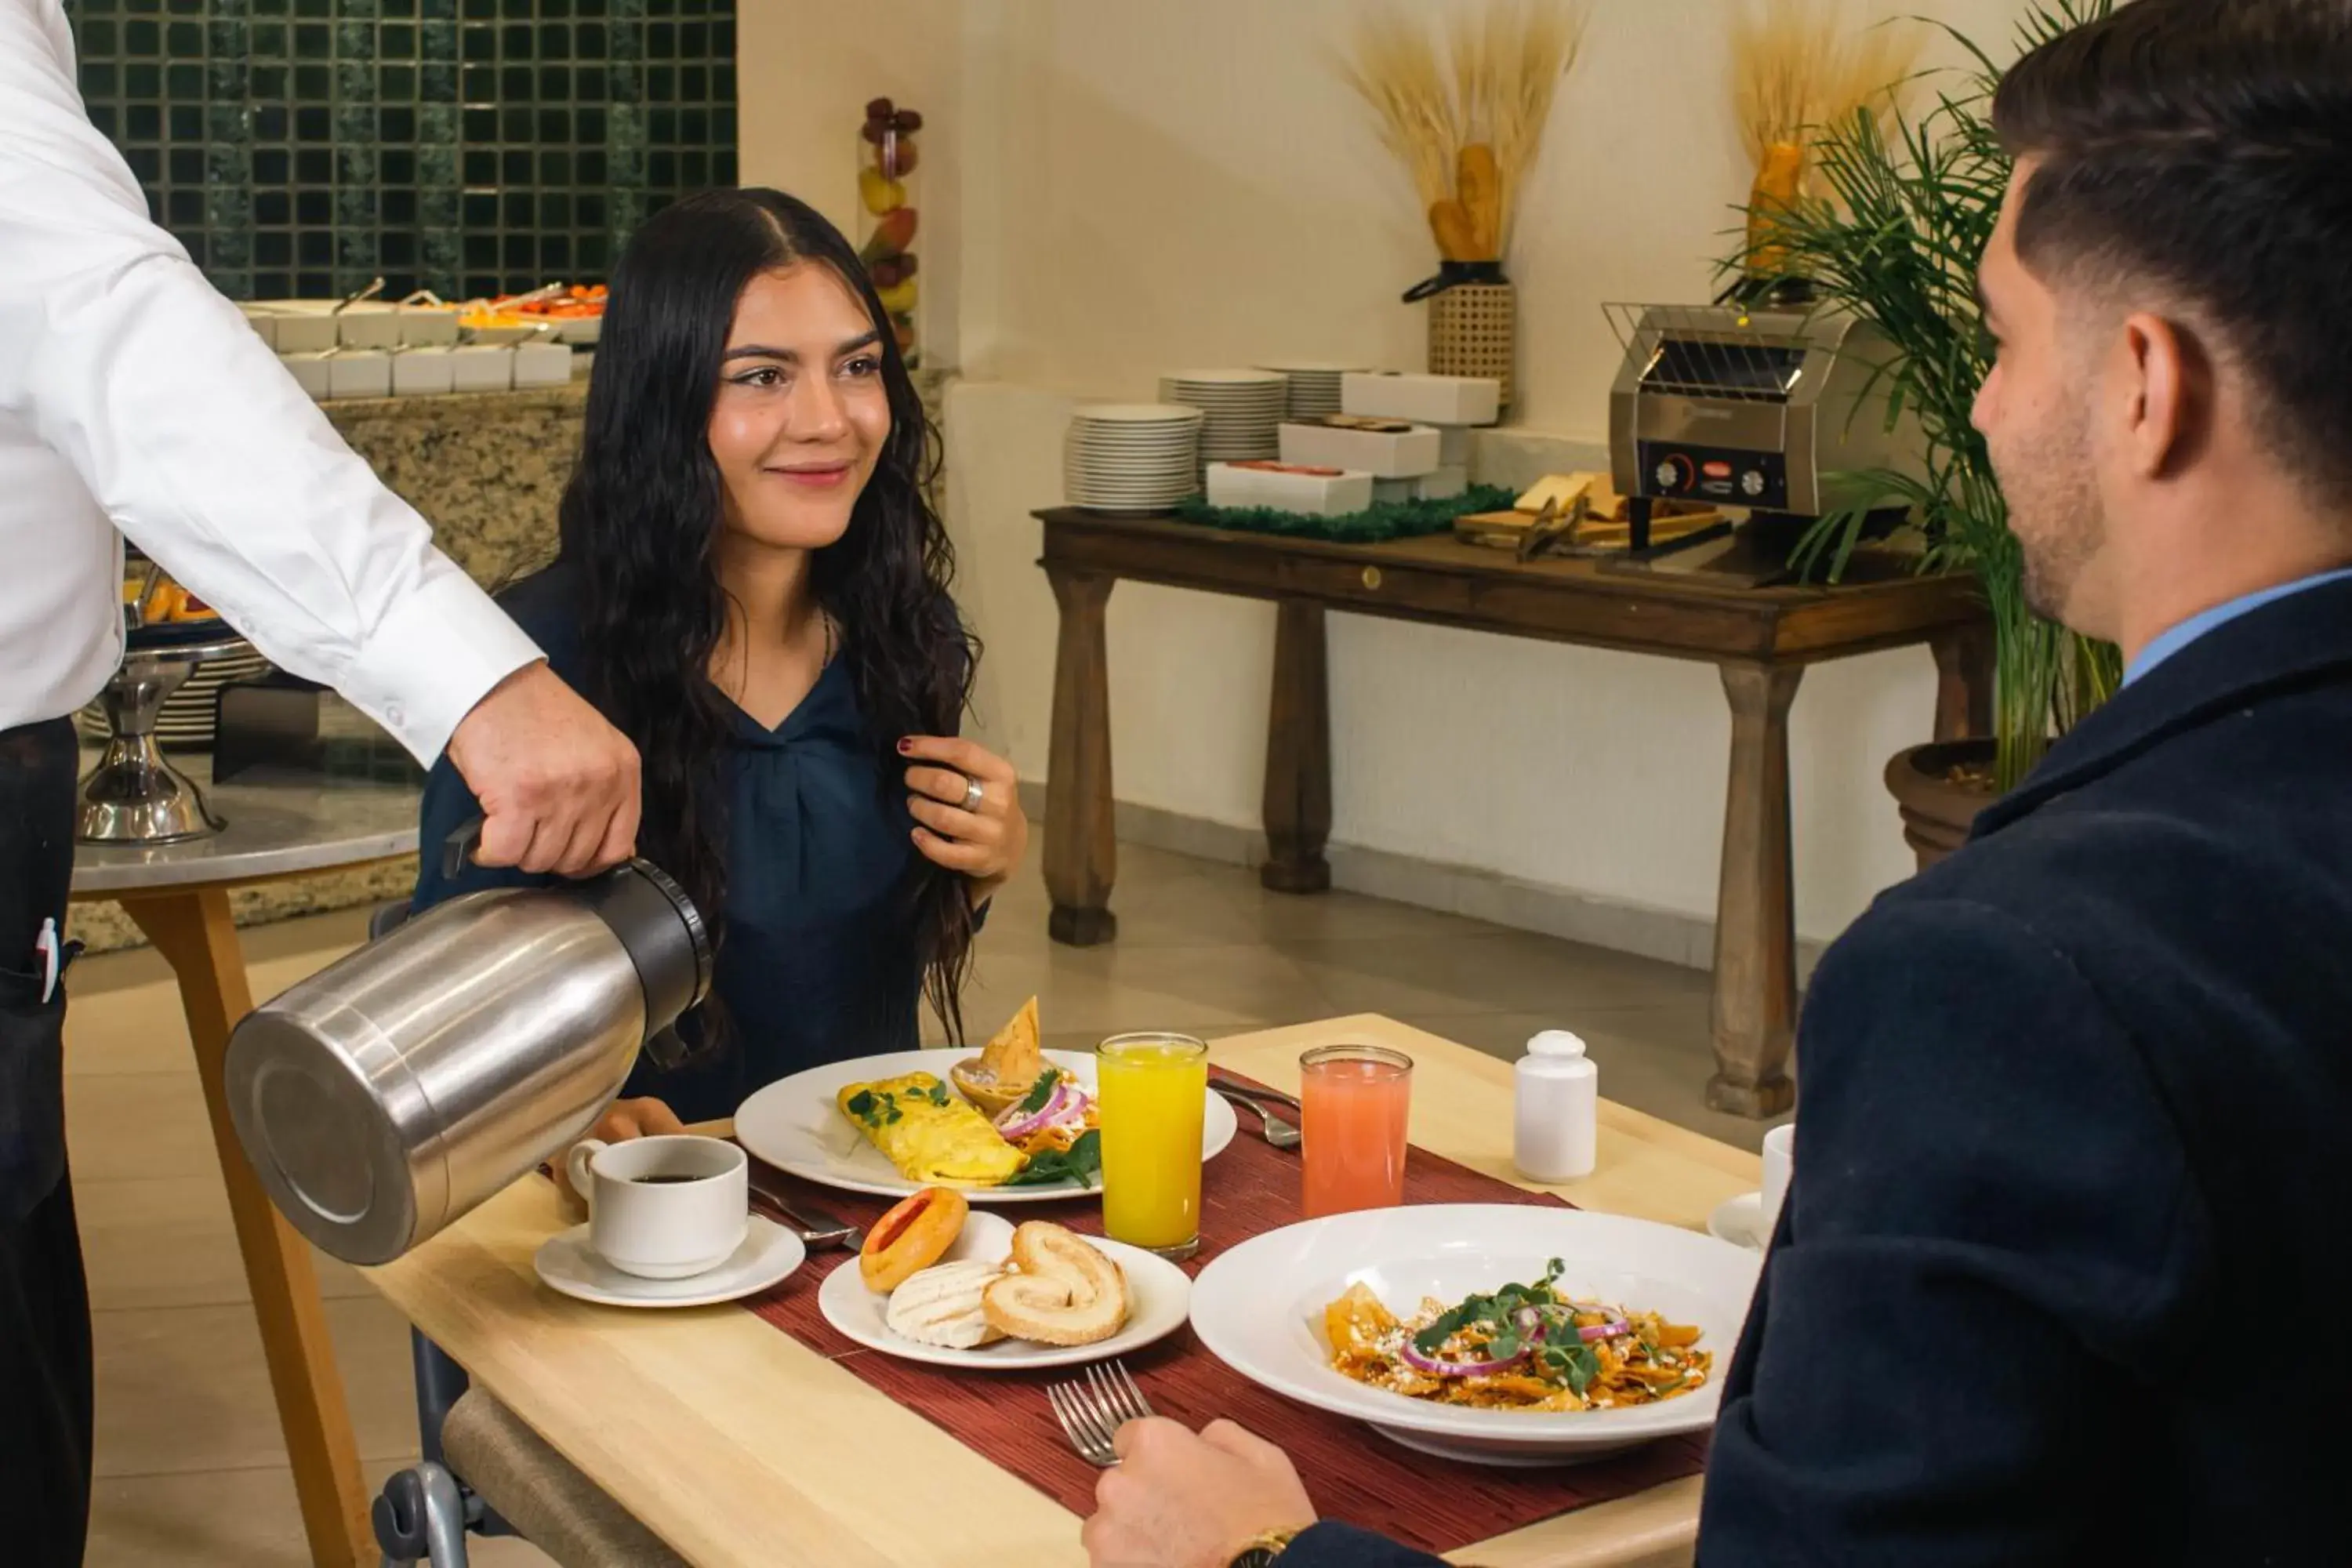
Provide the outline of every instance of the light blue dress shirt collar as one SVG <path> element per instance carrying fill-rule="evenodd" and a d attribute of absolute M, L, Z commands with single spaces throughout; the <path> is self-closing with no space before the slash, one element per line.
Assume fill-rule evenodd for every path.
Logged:
<path fill-rule="evenodd" d="M 2210 631 L 2273 602 L 2332 583 L 2352 579 L 2352 568 L 2343 568 L 2267 588 L 2207 609 L 2174 626 L 2148 643 L 2127 667 L 2123 682 L 2128 685 Z"/>

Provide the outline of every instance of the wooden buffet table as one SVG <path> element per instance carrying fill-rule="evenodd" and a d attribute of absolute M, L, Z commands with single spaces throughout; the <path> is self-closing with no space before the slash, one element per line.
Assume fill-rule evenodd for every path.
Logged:
<path fill-rule="evenodd" d="M 1078 1568 L 1078 1519 L 924 1419 L 739 1306 L 649 1313 L 583 1305 L 539 1286 L 531 1261 L 538 1245 L 568 1224 L 551 1182 L 529 1176 L 410 1255 L 367 1276 L 415 1324 L 597 1485 L 690 1561 L 706 1568 L 806 1564 L 811 1568 Z M 1512 1084 L 1508 1064 L 1386 1019 L 1365 1016 L 1235 1037 L 1212 1045 L 1213 1062 L 1295 1092 L 1300 1050 L 1339 1038 L 1393 1044 L 1416 1058 L 1411 1135 L 1416 1144 L 1508 1181 Z M 1698 1227 L 1720 1201 L 1758 1186 L 1757 1157 L 1604 1101 L 1596 1174 L 1551 1190 L 1585 1207 Z M 1564 1516 L 1464 1551 L 1462 1558 L 1495 1568 L 1571 1568 L 1686 1561 L 1696 1531 L 1700 1481 L 1693 1477 Z"/>
<path fill-rule="evenodd" d="M 1355 546 L 1057 508 L 1043 511 L 1045 567 L 1060 608 L 1044 852 L 1055 939 L 1080 946 L 1114 939 L 1115 834 L 1104 611 L 1113 585 L 1121 579 L 1276 601 L 1278 612 L 1264 796 L 1267 888 L 1298 894 L 1326 889 L 1332 795 L 1324 616 L 1330 609 L 1717 664 L 1734 720 L 1717 917 L 1712 1024 L 1717 1069 L 1706 1089 L 1709 1107 L 1758 1118 L 1778 1115 L 1794 1100 L 1787 1071 L 1796 1006 L 1787 715 L 1807 665 L 1925 642 L 1940 672 L 1934 733 L 1937 741 L 1990 732 L 1990 627 L 1971 577 L 1914 575 L 1901 560 L 1858 555 L 1845 585 L 1751 590 L 1703 585 L 1674 575 L 1611 572 L 1591 558 L 1518 563 L 1509 552 L 1440 536 Z"/>

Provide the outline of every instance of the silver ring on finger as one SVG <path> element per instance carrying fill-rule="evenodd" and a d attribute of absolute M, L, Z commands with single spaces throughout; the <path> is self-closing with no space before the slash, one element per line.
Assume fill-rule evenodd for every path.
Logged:
<path fill-rule="evenodd" d="M 985 790 L 982 781 L 975 777 L 968 777 L 962 802 L 962 808 L 967 812 L 977 813 L 985 799 Z"/>

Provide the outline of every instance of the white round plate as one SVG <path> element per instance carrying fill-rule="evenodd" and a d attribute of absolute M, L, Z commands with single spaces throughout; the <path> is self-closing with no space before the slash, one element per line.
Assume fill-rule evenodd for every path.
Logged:
<path fill-rule="evenodd" d="M 1409 1447 L 1475 1463 L 1514 1467 L 1572 1463 L 1713 1424 L 1722 1382 L 1755 1286 L 1759 1260 L 1748 1252 L 1695 1232 L 1622 1216 L 1524 1205 L 1420 1205 L 1351 1213 L 1298 1224 L 1244 1241 L 1209 1263 L 1194 1282 L 1192 1323 L 1204 1346 L 1247 1378 L 1305 1405 L 1358 1419 Z M 1557 1413 L 1488 1411 L 1418 1401 L 1359 1384 L 1329 1367 L 1322 1321 L 1326 1306 L 1360 1280 L 1393 1310 L 1409 1313 L 1426 1296 L 1447 1301 L 1541 1277 L 1551 1257 L 1566 1261 L 1562 1285 L 1575 1294 L 1697 1325 L 1713 1357 L 1709 1383 L 1696 1393 L 1632 1408 Z"/>
<path fill-rule="evenodd" d="M 1769 1240 L 1769 1227 L 1765 1224 L 1761 1192 L 1743 1194 L 1726 1200 L 1712 1212 L 1707 1222 L 1707 1232 L 1717 1238 L 1758 1253 L 1765 1249 Z"/>
<path fill-rule="evenodd" d="M 1073 420 L 1106 424 L 1122 424 L 1198 423 L 1199 411 L 1187 405 L 1164 403 L 1134 405 L 1116 405 L 1108 404 L 1079 405 L 1073 410 Z"/>
<path fill-rule="evenodd" d="M 648 1279 L 619 1270 L 596 1255 L 589 1245 L 589 1225 L 582 1224 L 548 1239 L 538 1250 L 533 1262 L 541 1280 L 560 1293 L 598 1304 L 646 1308 L 682 1308 L 726 1302 L 763 1290 L 789 1277 L 805 1259 L 805 1249 L 796 1234 L 755 1213 L 749 1217 L 744 1243 L 725 1262 L 701 1274 L 677 1279 Z"/>
<path fill-rule="evenodd" d="M 1279 372 L 1250 368 L 1219 368 L 1166 373 L 1160 378 L 1162 384 L 1198 385 L 1223 388 L 1280 384 L 1285 379 Z"/>
<path fill-rule="evenodd" d="M 836 1092 L 846 1085 L 925 1071 L 950 1082 L 949 1068 L 964 1054 L 943 1049 L 920 1049 L 861 1058 L 811 1068 L 768 1085 L 749 1098 L 735 1113 L 736 1139 L 755 1156 L 793 1175 L 838 1189 L 887 1196 L 903 1196 L 920 1189 L 905 1179 L 837 1109 Z M 964 1188 L 964 1194 L 973 1204 L 1034 1203 L 1064 1200 L 1098 1191 L 1065 1182 L 1030 1186 Z M 1212 1090 L 1204 1093 L 1203 1158 L 1213 1158 L 1231 1142 L 1238 1125 L 1232 1107 Z M 1047 1060 L 1071 1072 L 1090 1093 L 1097 1083 L 1093 1053 L 1045 1051 Z"/>
<path fill-rule="evenodd" d="M 1189 449 L 1165 457 L 1086 456 L 1073 455 L 1066 458 L 1065 470 L 1109 477 L 1147 478 L 1196 465 L 1194 454 Z"/>
<path fill-rule="evenodd" d="M 1188 1318 L 1191 1281 L 1179 1267 L 1147 1251 L 1107 1239 L 1086 1237 L 1118 1265 L 1126 1278 L 1130 1317 L 1117 1335 L 1082 1347 L 1057 1347 L 1009 1339 L 968 1351 L 923 1344 L 894 1333 L 887 1325 L 887 1297 L 866 1289 L 855 1259 L 836 1267 L 821 1286 L 817 1301 L 824 1317 L 836 1330 L 861 1345 L 901 1358 L 935 1365 L 982 1371 L 1016 1371 L 1059 1367 L 1106 1360 L 1140 1349 L 1181 1328 Z M 999 1215 L 975 1212 L 942 1261 L 971 1259 L 1003 1260 L 1009 1255 L 1013 1226 Z"/>

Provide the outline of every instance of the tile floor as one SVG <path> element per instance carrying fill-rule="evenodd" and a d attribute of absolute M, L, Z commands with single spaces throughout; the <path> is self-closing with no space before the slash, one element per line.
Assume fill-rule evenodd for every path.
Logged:
<path fill-rule="evenodd" d="M 1507 1058 L 1538 1027 L 1575 1026 L 1591 1041 L 1604 1094 L 1714 1136 L 1754 1148 L 1762 1127 L 1704 1110 L 1699 1096 L 1708 1070 L 1706 976 L 1695 972 L 1346 893 L 1300 900 L 1265 893 L 1248 870 L 1122 846 L 1117 897 L 1120 940 L 1092 951 L 1056 947 L 1046 939 L 1045 890 L 1033 878 L 1003 896 L 984 934 L 966 1018 L 982 1037 L 1034 992 L 1053 1045 L 1087 1046 L 1115 1029 L 1165 1026 L 1209 1036 L 1341 1014 L 1376 1010 Z M 98 1403 L 91 1568 L 298 1568 L 307 1561 L 262 1360 L 176 996 L 163 961 L 146 951 L 95 958 L 78 969 L 68 1031 L 68 1117 L 95 1319 Z M 351 1268 L 321 1257 L 320 1276 L 370 1486 L 411 1459 L 416 1444 L 404 1323 Z M 244 933 L 255 995 L 270 996 L 362 939 L 364 911 L 344 911 Z M 494 1568 L 548 1561 L 519 1542 L 483 1543 L 474 1561 Z"/>

